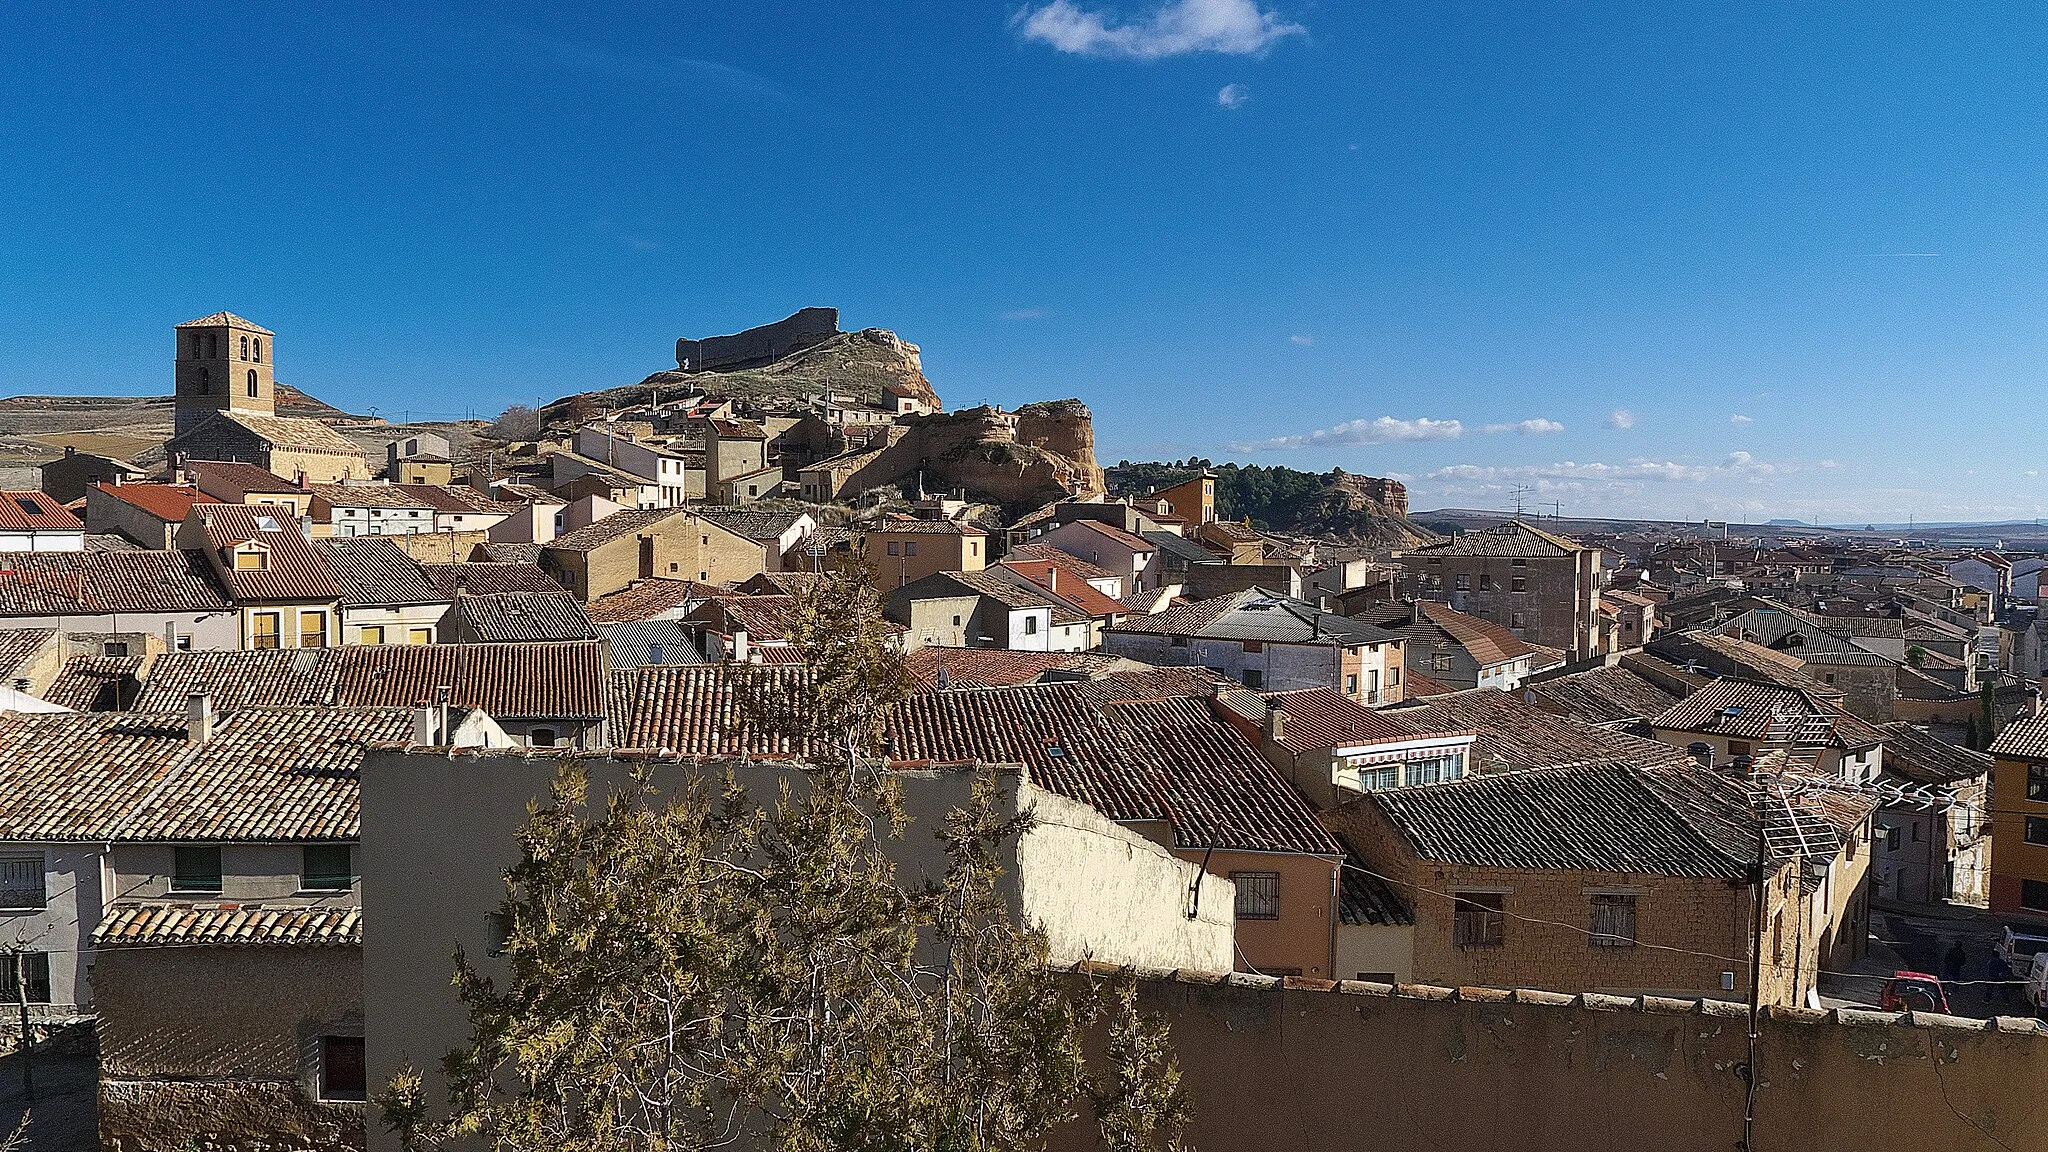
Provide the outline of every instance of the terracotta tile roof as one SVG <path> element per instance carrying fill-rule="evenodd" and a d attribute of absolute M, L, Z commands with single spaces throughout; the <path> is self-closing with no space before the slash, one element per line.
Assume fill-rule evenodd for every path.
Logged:
<path fill-rule="evenodd" d="M 83 532 L 85 527 L 82 521 L 45 493 L 38 491 L 0 491 L 0 529 L 73 530 Z"/>
<path fill-rule="evenodd" d="M 1465 533 L 1442 542 L 1417 547 L 1404 555 L 1428 557 L 1454 557 L 1479 556 L 1532 558 L 1565 556 L 1584 550 L 1584 546 L 1568 538 L 1538 529 L 1520 521 L 1512 521 L 1496 527 Z"/>
<path fill-rule="evenodd" d="M 1469 731 L 1479 734 L 1469 755 L 1474 771 L 1518 770 L 1625 759 L 1643 763 L 1691 763 L 1682 750 L 1663 743 L 1580 723 L 1544 712 L 1513 695 L 1489 688 L 1477 688 L 1428 697 L 1425 702 L 1379 710 L 1378 715 L 1398 721 L 1417 734 Z"/>
<path fill-rule="evenodd" d="M 768 438 L 764 429 L 759 425 L 751 421 L 714 419 L 709 422 L 711 427 L 721 438 L 732 439 L 749 439 L 764 440 Z"/>
<path fill-rule="evenodd" d="M 122 710 L 138 698 L 141 691 L 140 674 L 146 658 L 142 654 L 124 657 L 76 656 L 69 658 L 42 697 L 46 702 L 79 711 Z"/>
<path fill-rule="evenodd" d="M 1403 687 L 1403 696 L 1406 701 L 1452 694 L 1461 690 L 1436 680 L 1426 674 L 1417 672 L 1406 672 Z"/>
<path fill-rule="evenodd" d="M 175 325 L 178 329 L 214 327 L 228 327 L 268 336 L 275 334 L 231 312 L 223 311 Z"/>
<path fill-rule="evenodd" d="M 0 837 L 17 840 L 230 841 L 354 840 L 357 835 L 357 771 L 368 746 L 407 739 L 412 727 L 408 710 L 317 707 L 240 709 L 220 716 L 211 740 L 198 745 L 189 741 L 181 703 L 177 716 L 124 713 L 66 713 L 10 716 L 0 720 Z"/>
<path fill-rule="evenodd" d="M 1798 658 L 1736 637 L 1688 630 L 1655 638 L 1645 647 L 1650 653 L 1673 663 L 1700 667 L 1721 675 L 1733 675 L 1769 683 L 1789 689 L 1827 694 L 1832 692 L 1804 670 Z"/>
<path fill-rule="evenodd" d="M 488 594 L 523 591 L 534 592 L 561 591 L 564 586 L 537 565 L 529 562 L 471 562 L 446 564 L 438 563 L 421 564 L 422 569 L 427 578 L 444 597 L 451 597 L 458 591 L 479 594 Z"/>
<path fill-rule="evenodd" d="M 1032 561 L 1051 561 L 1057 563 L 1064 572 L 1068 572 L 1084 580 L 1115 579 L 1129 580 L 1128 574 L 1115 573 L 1049 544 L 1035 543 L 1015 546 L 1005 554 L 1005 562 Z"/>
<path fill-rule="evenodd" d="M 876 521 L 866 526 L 866 530 L 871 533 L 930 535 L 986 536 L 986 532 L 979 527 L 952 521 L 907 518 Z"/>
<path fill-rule="evenodd" d="M 886 727 L 896 760 L 905 764 L 1012 763 L 1025 765 L 1034 783 L 1123 821 L 1171 821 L 1177 847 L 1338 854 L 1342 850 L 1286 781 L 1235 728 L 1215 716 L 1207 697 L 1118 700 L 1117 676 L 1098 681 L 917 694 L 893 710 Z"/>
<path fill-rule="evenodd" d="M 335 684 L 340 648 L 230 651 L 165 651 L 152 662 L 140 695 L 131 707 L 135 712 L 182 715 L 189 697 L 194 694 L 210 695 L 219 710 L 232 710 L 253 706 L 322 705 L 336 703 Z"/>
<path fill-rule="evenodd" d="M 526 542 L 499 542 L 487 541 L 477 547 L 476 552 L 481 553 L 486 562 L 537 564 L 545 545 Z"/>
<path fill-rule="evenodd" d="M 1261 695 L 1268 706 L 1283 713 L 1280 745 L 1294 752 L 1323 751 L 1381 743 L 1415 740 L 1416 734 L 1405 724 L 1369 709 L 1329 687 L 1315 687 Z"/>
<path fill-rule="evenodd" d="M 1544 681 L 1524 684 L 1522 690 L 1525 701 L 1551 712 L 1591 724 L 1609 724 L 1630 721 L 1642 721 L 1661 714 L 1683 698 L 1680 694 L 1667 690 L 1632 671 L 1619 666 L 1595 668 Z"/>
<path fill-rule="evenodd" d="M 451 703 L 458 708 L 480 709 L 496 719 L 601 719 L 605 713 L 606 648 L 602 640 L 563 643 L 362 646 L 342 649 L 336 688 L 337 700 L 348 705 L 409 707 L 433 701 L 438 686 L 452 687 Z"/>
<path fill-rule="evenodd" d="M 648 666 L 611 674 L 608 699 L 608 725 L 615 748 L 658 749 L 685 756 L 796 756 L 800 751 L 792 740 L 764 733 L 744 712 L 741 703 L 744 691 L 771 693 L 788 690 L 808 674 L 799 668 L 771 668 L 726 664 Z"/>
<path fill-rule="evenodd" d="M 1339 923 L 1347 925 L 1411 925 L 1414 921 L 1413 909 L 1396 892 L 1391 884 L 1366 871 L 1365 861 L 1347 846 L 1345 864 L 1340 880 Z"/>
<path fill-rule="evenodd" d="M 542 546 L 544 550 L 586 552 L 656 524 L 665 519 L 683 514 L 681 509 L 626 509 L 613 513 L 574 531 L 558 537 Z"/>
<path fill-rule="evenodd" d="M 1156 550 L 1156 546 L 1146 539 L 1110 525 L 1090 519 L 1083 519 L 1071 522 L 1085 527 L 1106 537 L 1121 546 L 1134 552 L 1149 553 Z"/>
<path fill-rule="evenodd" d="M 707 662 L 680 621 L 672 619 L 656 619 L 598 623 L 597 629 L 607 643 L 611 664 L 615 670 L 630 670 L 651 664 L 672 665 L 702 664 Z"/>
<path fill-rule="evenodd" d="M 436 587 L 416 560 L 391 537 L 369 536 L 314 541 L 315 547 L 324 554 L 341 590 L 341 604 L 352 607 L 421 605 L 445 602 L 450 598 Z"/>
<path fill-rule="evenodd" d="M 782 535 L 790 530 L 806 513 L 800 512 L 700 506 L 690 510 L 699 519 L 740 537 L 759 543 L 779 543 Z"/>
<path fill-rule="evenodd" d="M 1649 721 L 1653 726 L 1682 732 L 1719 735 L 1749 741 L 1761 741 L 1771 734 L 1772 718 L 1778 714 L 1825 717 L 1831 724 L 1826 742 L 1829 747 L 1855 749 L 1878 745 L 1884 738 L 1882 731 L 1828 703 L 1802 691 L 1737 679 L 1721 679 L 1710 683 Z"/>
<path fill-rule="evenodd" d="M 906 669 L 922 690 L 939 690 L 940 668 L 945 672 L 946 687 L 954 689 L 1009 686 L 1039 682 L 1047 673 L 1065 672 L 1080 676 L 1118 665 L 1119 659 L 1097 653 L 1033 652 L 998 649 L 948 647 L 928 645 L 914 650 L 905 659 Z"/>
<path fill-rule="evenodd" d="M 360 946 L 360 908 L 351 906 L 272 905 L 245 903 L 125 902 L 110 906 L 92 934 L 92 944 L 97 948 L 163 945 L 281 946 Z"/>
<path fill-rule="evenodd" d="M 1102 592 L 1063 562 L 1054 560 L 1011 559 L 1001 562 L 996 568 L 1012 573 L 1067 601 L 1083 613 L 1096 617 L 1121 616 L 1129 614 L 1129 610 L 1117 599 Z"/>
<path fill-rule="evenodd" d="M 1878 726 L 1884 735 L 1882 758 L 1884 771 L 1916 784 L 1929 785 L 1947 785 L 1985 776 L 1992 770 L 1993 762 L 1990 755 L 1961 747 L 1940 739 L 1927 730 L 1905 722 L 1894 722 Z"/>
<path fill-rule="evenodd" d="M 183 521 L 194 503 L 218 503 L 194 486 L 151 483 L 130 483 L 116 484 L 97 483 L 92 486 L 107 495 L 123 501 L 167 523 L 175 524 Z"/>
<path fill-rule="evenodd" d="M 2014 722 L 1999 734 L 1989 749 L 1991 755 L 2025 759 L 2048 760 L 2048 713 L 2043 713 Z"/>
<path fill-rule="evenodd" d="M 245 492 L 271 494 L 300 492 L 296 484 L 257 465 L 240 461 L 187 460 L 185 470 L 200 488 L 216 485 Z"/>
<path fill-rule="evenodd" d="M 1395 642 L 1399 637 L 1371 625 L 1319 609 L 1308 602 L 1268 590 L 1255 588 L 1180 604 L 1153 615 L 1128 618 L 1110 632 L 1286 643 L 1307 643 L 1349 646 Z"/>
<path fill-rule="evenodd" d="M 521 503 L 497 501 L 466 485 L 393 484 L 392 487 L 418 502 L 441 512 L 459 514 L 510 514 L 525 506 Z"/>
<path fill-rule="evenodd" d="M 303 534 L 296 521 L 274 509 L 240 504 L 201 504 L 193 507 L 193 514 L 203 519 L 208 541 L 221 557 L 225 577 L 238 601 L 336 601 L 343 594 L 327 555 L 316 549 Z M 267 549 L 268 567 L 261 569 L 236 569 L 232 552 L 237 546 L 253 541 Z"/>
<path fill-rule="evenodd" d="M 317 484 L 308 486 L 315 499 L 332 507 L 434 509 L 436 505 L 412 495 L 400 486 L 387 484 Z"/>
<path fill-rule="evenodd" d="M 704 601 L 685 618 L 692 623 L 705 626 L 722 635 L 729 635 L 743 629 L 755 641 L 787 639 L 790 627 L 788 616 L 794 605 L 793 598 L 788 596 L 722 596 Z"/>
<path fill-rule="evenodd" d="M 180 550 L 137 550 L 114 552 L 0 554 L 0 616 L 89 615 L 122 612 L 204 612 L 229 610 L 234 605 L 202 556 Z"/>
<path fill-rule="evenodd" d="M 1753 852 L 1732 850 L 1737 840 L 1725 834 L 1729 826 L 1755 825 L 1746 802 L 1720 778 L 1702 769 L 1667 773 L 1654 781 L 1644 769 L 1626 763 L 1543 769 L 1464 779 L 1449 783 L 1371 792 L 1345 806 L 1371 806 L 1383 813 L 1423 860 L 1492 868 L 1586 871 L 1736 880 L 1746 874 Z M 1703 823 L 1696 808 L 1720 809 L 1718 817 Z M 1687 793 L 1683 808 L 1670 794 Z"/>
<path fill-rule="evenodd" d="M 297 417 L 283 417 L 222 410 L 214 416 L 213 420 L 225 420 L 239 425 L 276 448 L 299 452 L 343 456 L 363 460 L 362 450 L 319 420 Z"/>
<path fill-rule="evenodd" d="M 619 591 L 600 597 L 589 605 L 587 611 L 590 619 L 598 623 L 609 623 L 650 620 L 663 614 L 684 607 L 692 601 L 720 594 L 716 586 L 689 581 L 651 578 L 639 582 Z"/>
<path fill-rule="evenodd" d="M 53 628 L 0 629 L 0 683 L 11 679 L 24 663 L 39 653 L 57 637 L 58 630 Z"/>
<path fill-rule="evenodd" d="M 516 643 L 591 640 L 599 635 L 576 597 L 563 590 L 545 592 L 517 592 L 493 594 L 464 594 L 457 597 L 445 623 L 451 635 L 469 643 Z"/>

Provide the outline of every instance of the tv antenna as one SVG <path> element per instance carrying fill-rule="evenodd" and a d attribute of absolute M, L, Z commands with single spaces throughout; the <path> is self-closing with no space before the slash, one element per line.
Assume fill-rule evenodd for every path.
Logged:
<path fill-rule="evenodd" d="M 1516 484 L 1510 490 L 1515 502 L 1515 516 L 1520 519 L 1524 512 L 1524 497 L 1533 493 L 1535 489 L 1529 486 Z"/>
<path fill-rule="evenodd" d="M 1552 511 L 1552 520 L 1561 520 L 1561 502 L 1557 501 L 1552 501 L 1539 505 L 1539 507 L 1549 507 Z"/>

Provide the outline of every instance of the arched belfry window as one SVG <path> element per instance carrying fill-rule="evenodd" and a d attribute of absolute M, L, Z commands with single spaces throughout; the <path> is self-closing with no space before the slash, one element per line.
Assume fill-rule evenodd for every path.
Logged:
<path fill-rule="evenodd" d="M 263 352 L 260 337 L 253 339 L 252 347 L 253 349 L 253 359 L 257 362 L 262 362 L 263 356 Z"/>
<path fill-rule="evenodd" d="M 247 372 L 247 395 L 252 398 L 258 397 L 259 393 L 258 376 L 257 372 L 252 369 Z"/>
<path fill-rule="evenodd" d="M 240 337 L 239 358 L 243 360 L 248 360 L 250 355 L 249 342 L 248 336 Z"/>
<path fill-rule="evenodd" d="M 202 365 L 198 373 L 198 393 L 202 395 L 207 394 L 210 390 L 210 371 Z"/>

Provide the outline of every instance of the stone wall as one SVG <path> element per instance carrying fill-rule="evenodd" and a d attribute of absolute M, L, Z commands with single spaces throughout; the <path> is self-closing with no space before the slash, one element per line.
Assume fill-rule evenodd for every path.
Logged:
<path fill-rule="evenodd" d="M 718 371 L 763 366 L 791 353 L 816 344 L 838 333 L 838 313 L 836 308 L 811 307 L 803 309 L 780 321 L 748 329 L 736 334 L 694 340 L 678 339 L 676 356 L 679 368 L 689 371 Z"/>
<path fill-rule="evenodd" d="M 1736 1147 L 1742 1130 L 1749 1053 L 1745 1007 L 1734 1003 L 1299 981 L 1240 975 L 1141 979 L 1139 1008 L 1165 1016 L 1195 1115 L 1187 1143 L 1206 1152 L 1435 1152 L 1474 1149 L 1504 1152 L 1721 1152 Z M 2048 1075 L 2048 1035 L 2032 1020 L 1973 1021 L 1846 1010 L 1833 1013 L 1777 1008 L 1766 1014 L 1757 1051 L 1760 1074 L 1753 1147 L 1791 1152 L 1907 1152 L 2048 1147 L 2048 1111 L 2039 1106 L 2040 1086 Z M 1099 1149 L 1093 1130 L 1075 1124 L 1051 1144 L 1059 1152 Z"/>

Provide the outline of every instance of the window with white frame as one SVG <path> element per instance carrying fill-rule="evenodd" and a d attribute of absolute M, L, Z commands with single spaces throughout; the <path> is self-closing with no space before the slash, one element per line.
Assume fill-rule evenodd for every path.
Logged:
<path fill-rule="evenodd" d="M 1382 790 L 1400 787 L 1401 764 L 1397 763 L 1385 764 L 1360 764 L 1357 769 L 1360 790 Z"/>
<path fill-rule="evenodd" d="M 1441 783 L 1459 779 L 1463 774 L 1463 758 L 1461 754 L 1453 754 L 1411 761 L 1406 764 L 1406 784 L 1413 785 Z"/>

